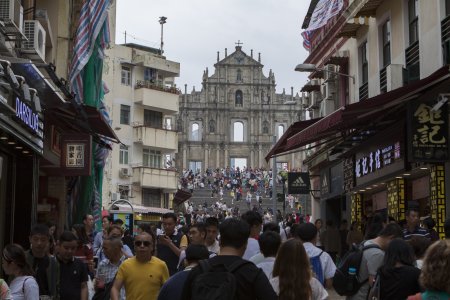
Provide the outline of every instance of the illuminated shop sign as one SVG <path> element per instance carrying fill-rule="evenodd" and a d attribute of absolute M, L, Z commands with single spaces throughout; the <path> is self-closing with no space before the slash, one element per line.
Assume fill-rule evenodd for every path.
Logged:
<path fill-rule="evenodd" d="M 36 134 L 39 135 L 39 118 L 38 113 L 32 110 L 32 108 L 26 104 L 17 97 L 16 98 L 16 117 L 21 121 Z"/>
<path fill-rule="evenodd" d="M 438 109 L 433 109 L 433 105 L 427 105 L 428 103 L 415 102 L 410 105 L 408 114 L 409 124 L 408 130 L 409 144 L 409 157 L 410 161 L 421 162 L 441 162 L 449 160 L 448 121 L 448 110 L 447 103 Z"/>
<path fill-rule="evenodd" d="M 357 178 L 360 178 L 383 168 L 394 163 L 394 161 L 401 158 L 400 149 L 400 142 L 396 142 L 395 144 L 386 146 L 382 148 L 379 148 L 358 159 L 356 159 L 355 164 L 355 174 Z"/>

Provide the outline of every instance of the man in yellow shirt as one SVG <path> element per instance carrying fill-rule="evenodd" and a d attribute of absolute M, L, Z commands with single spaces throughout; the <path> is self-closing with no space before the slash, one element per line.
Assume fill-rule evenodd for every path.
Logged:
<path fill-rule="evenodd" d="M 142 299 L 157 299 L 160 289 L 169 277 L 168 268 L 164 262 L 153 255 L 155 249 L 154 244 L 155 239 L 153 234 L 144 232 L 135 237 L 134 243 L 136 256 L 132 258 L 125 260 L 120 267 L 117 273 L 111 292 L 111 300 L 118 300 L 120 295 L 119 291 L 124 285 L 126 290 L 127 299 L 139 300 Z"/>

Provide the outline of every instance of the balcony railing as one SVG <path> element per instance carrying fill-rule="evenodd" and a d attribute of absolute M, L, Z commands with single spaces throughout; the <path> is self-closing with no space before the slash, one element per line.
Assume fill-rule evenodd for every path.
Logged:
<path fill-rule="evenodd" d="M 365 82 L 367 83 L 362 84 L 359 89 L 359 96 L 360 100 L 363 100 L 368 98 L 368 82 Z"/>
<path fill-rule="evenodd" d="M 137 166 L 133 166 L 133 183 L 139 184 L 141 187 L 158 188 L 163 189 L 167 191 L 176 191 L 178 187 L 178 174 L 176 169 L 165 169 L 153 168 L 140 165 L 135 165 Z"/>
<path fill-rule="evenodd" d="M 380 70 L 380 92 L 382 93 L 386 93 L 387 91 L 387 69 L 385 66 L 384 68 Z"/>
<path fill-rule="evenodd" d="M 158 84 L 148 80 L 137 80 L 136 82 L 135 89 L 146 88 L 155 90 L 160 91 L 176 94 L 178 95 L 181 94 L 181 90 L 175 87 L 167 87 L 162 84 Z"/>

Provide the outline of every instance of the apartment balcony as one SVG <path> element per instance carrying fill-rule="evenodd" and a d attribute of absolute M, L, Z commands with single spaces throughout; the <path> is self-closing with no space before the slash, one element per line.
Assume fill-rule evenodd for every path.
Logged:
<path fill-rule="evenodd" d="M 142 144 L 142 145 L 154 148 L 163 152 L 176 152 L 178 148 L 178 141 L 177 132 L 173 130 L 168 130 L 168 129 L 148 127 L 144 125 L 139 124 L 135 124 L 133 129 L 134 133 L 134 142 Z"/>
<path fill-rule="evenodd" d="M 133 56 L 132 61 L 136 65 L 150 68 L 158 70 L 160 74 L 162 74 L 166 77 L 175 77 L 179 76 L 180 70 L 180 63 L 168 60 L 161 56 L 156 55 L 140 54 L 136 52 Z"/>
<path fill-rule="evenodd" d="M 162 169 L 154 168 L 143 166 L 133 166 L 133 184 L 137 184 L 145 188 L 157 188 L 162 189 L 166 192 L 175 192 L 178 187 L 178 176 L 176 170 L 166 169 Z"/>
<path fill-rule="evenodd" d="M 140 81 L 140 80 L 136 82 L 135 89 L 135 96 L 134 103 L 140 104 L 149 108 L 153 110 L 162 112 L 166 114 L 174 114 L 178 113 L 179 107 L 178 103 L 179 99 L 180 90 L 176 88 L 172 87 L 165 87 L 165 86 L 152 83 L 149 81 Z"/>

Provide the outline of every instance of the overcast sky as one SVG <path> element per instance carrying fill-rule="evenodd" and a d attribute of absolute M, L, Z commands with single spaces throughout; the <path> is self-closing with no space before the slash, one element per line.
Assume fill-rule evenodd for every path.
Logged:
<path fill-rule="evenodd" d="M 306 50 L 302 47 L 301 26 L 310 1 L 305 0 L 161 0 L 117 0 L 117 13 L 116 44 L 124 43 L 124 31 L 127 31 L 127 43 L 136 43 L 152 47 L 159 48 L 161 27 L 158 21 L 160 16 L 167 16 L 167 22 L 164 26 L 164 53 L 169 60 L 180 62 L 181 66 L 180 77 L 176 79 L 177 86 L 184 91 L 184 84 L 188 84 L 188 92 L 192 91 L 193 86 L 200 91 L 203 72 L 207 66 L 211 75 L 214 71 L 213 65 L 216 61 L 217 51 L 220 51 L 220 59 L 224 59 L 224 49 L 228 47 L 228 55 L 234 52 L 237 40 L 243 42 L 242 49 L 248 56 L 252 48 L 255 60 L 261 52 L 261 61 L 264 66 L 263 72 L 267 76 L 271 68 L 274 72 L 277 86 L 277 92 L 281 93 L 284 87 L 289 95 L 292 85 L 295 93 L 306 83 L 307 74 L 293 71 L 296 64 L 303 62 L 307 55 Z"/>

